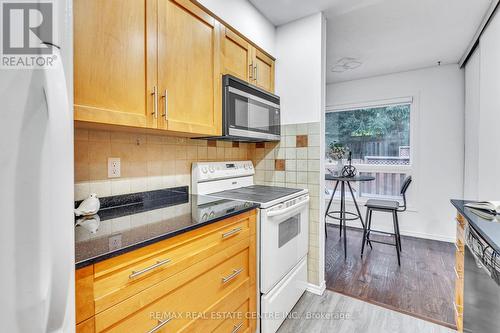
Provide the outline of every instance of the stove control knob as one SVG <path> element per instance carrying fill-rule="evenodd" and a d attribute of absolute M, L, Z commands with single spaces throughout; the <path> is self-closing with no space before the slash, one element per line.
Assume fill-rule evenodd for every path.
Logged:
<path fill-rule="evenodd" d="M 202 221 L 206 221 L 208 217 L 208 214 L 206 213 L 205 212 L 202 216 Z"/>
<path fill-rule="evenodd" d="M 208 171 L 206 166 L 205 166 L 203 168 L 202 166 L 202 171 L 205 175 Z"/>
<path fill-rule="evenodd" d="M 246 171 L 249 167 L 247 164 L 244 164 L 244 168 Z"/>
<path fill-rule="evenodd" d="M 212 166 L 210 166 L 209 169 L 210 173 L 214 173 L 215 172 L 215 168 Z"/>
<path fill-rule="evenodd" d="M 215 212 L 213 211 L 211 211 L 209 215 L 210 218 L 213 218 L 215 216 Z"/>

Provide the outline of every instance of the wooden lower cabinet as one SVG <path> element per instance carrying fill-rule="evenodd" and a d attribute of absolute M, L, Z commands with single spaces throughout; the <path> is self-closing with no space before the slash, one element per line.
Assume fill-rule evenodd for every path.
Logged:
<path fill-rule="evenodd" d="M 156 328 L 160 331 L 171 332 L 254 332 L 256 327 L 256 239 L 255 230 L 256 212 L 252 211 L 201 228 L 178 236 L 96 264 L 92 269 L 86 267 L 77 271 L 76 295 L 77 309 L 85 309 L 81 302 L 90 304 L 95 315 L 82 321 L 78 321 L 85 317 L 77 314 L 77 333 L 96 332 L 148 332 Z M 165 265 L 149 271 L 142 276 L 133 277 L 124 282 L 122 277 L 124 273 L 149 264 L 149 261 L 165 256 L 169 257 L 170 252 L 172 259 Z M 112 286 L 112 278 L 116 279 L 115 288 L 108 287 L 98 292 L 99 281 L 107 278 L 107 285 Z M 92 284 L 93 292 L 89 292 L 88 272 L 93 271 Z M 86 277 L 85 283 L 77 280 Z M 89 295 L 93 295 L 94 299 L 89 301 Z M 229 231 L 231 236 L 223 238 Z M 120 291 L 126 295 L 121 298 Z M 90 312 L 86 308 L 85 315 Z"/>
<path fill-rule="evenodd" d="M 76 333 L 94 333 L 95 331 L 95 319 L 96 318 L 92 317 L 91 318 L 79 323 L 79 324 L 76 325 Z"/>
<path fill-rule="evenodd" d="M 454 307 L 456 324 L 458 332 L 463 332 L 463 305 L 464 283 L 464 264 L 465 242 L 465 228 L 466 220 L 458 213 L 456 218 L 457 224 L 457 237 L 455 245 L 456 247 L 456 261 L 454 269 L 456 276 L 455 284 Z"/>

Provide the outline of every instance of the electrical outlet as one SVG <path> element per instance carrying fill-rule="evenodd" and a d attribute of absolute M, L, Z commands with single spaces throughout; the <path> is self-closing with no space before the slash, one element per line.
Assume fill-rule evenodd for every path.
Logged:
<path fill-rule="evenodd" d="M 111 251 L 119 249 L 122 247 L 122 235 L 120 234 L 110 237 L 109 238 L 109 250 Z"/>
<path fill-rule="evenodd" d="M 117 178 L 121 177 L 121 162 L 120 158 L 108 158 L 108 178 Z"/>

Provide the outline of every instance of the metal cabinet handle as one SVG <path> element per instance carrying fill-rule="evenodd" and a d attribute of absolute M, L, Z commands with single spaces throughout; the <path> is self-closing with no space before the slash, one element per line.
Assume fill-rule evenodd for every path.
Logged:
<path fill-rule="evenodd" d="M 169 259 L 164 259 L 166 260 L 158 261 L 157 262 L 157 263 L 151 266 L 146 268 L 139 271 L 131 271 L 133 272 L 129 275 L 129 279 L 132 279 L 136 277 L 152 270 L 168 263 L 172 261 Z"/>
<path fill-rule="evenodd" d="M 236 234 L 242 231 L 242 227 L 237 227 L 239 228 L 236 228 L 228 232 L 222 234 L 222 239 L 227 238 Z"/>
<path fill-rule="evenodd" d="M 160 329 L 170 321 L 171 321 L 171 318 L 168 319 L 163 321 L 159 320 L 158 319 L 159 324 L 149 331 L 146 333 L 153 333 L 159 330 Z"/>
<path fill-rule="evenodd" d="M 255 81 L 258 81 L 258 63 L 257 63 L 254 68 L 254 73 Z"/>
<path fill-rule="evenodd" d="M 153 101 L 154 109 L 152 114 L 153 114 L 155 118 L 158 118 L 158 90 L 157 86 L 154 86 L 153 91 L 151 94 L 152 95 L 154 99 Z"/>
<path fill-rule="evenodd" d="M 239 268 L 241 269 L 237 269 L 233 270 L 233 273 L 226 277 L 222 277 L 222 283 L 225 284 L 232 280 L 240 274 L 243 270 L 243 268 Z"/>
<path fill-rule="evenodd" d="M 244 323 L 242 322 L 239 324 L 234 326 L 233 331 L 232 329 L 231 333 L 237 333 L 242 327 Z"/>
<path fill-rule="evenodd" d="M 167 120 L 168 114 L 168 92 L 166 88 L 163 96 L 162 94 L 162 98 L 164 99 L 164 113 L 162 115 L 165 119 L 166 120 Z"/>
<path fill-rule="evenodd" d="M 254 69 L 253 63 L 252 62 L 249 66 L 249 78 L 252 79 L 253 79 L 253 75 Z"/>

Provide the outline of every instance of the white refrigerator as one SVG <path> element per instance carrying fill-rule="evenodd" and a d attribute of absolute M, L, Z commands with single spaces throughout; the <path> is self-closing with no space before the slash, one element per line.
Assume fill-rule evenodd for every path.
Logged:
<path fill-rule="evenodd" d="M 55 35 L 53 41 L 61 50 L 54 49 L 55 65 L 52 69 L 0 69 L 0 331 L 12 333 L 51 332 L 75 332 L 74 305 L 74 264 L 73 165 L 72 67 L 72 0 L 56 0 L 53 18 Z"/>

